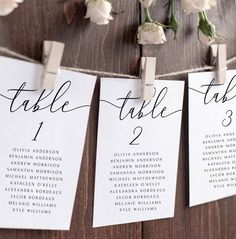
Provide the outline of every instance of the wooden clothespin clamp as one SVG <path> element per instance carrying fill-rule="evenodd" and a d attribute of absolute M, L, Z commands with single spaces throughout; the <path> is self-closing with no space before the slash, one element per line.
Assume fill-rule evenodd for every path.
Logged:
<path fill-rule="evenodd" d="M 154 95 L 154 87 L 156 68 L 156 58 L 154 57 L 142 57 L 141 60 L 141 68 L 140 66 L 141 71 L 141 75 L 142 79 L 141 84 L 142 88 L 141 93 L 142 91 L 142 99 L 147 101 L 152 100 L 152 99 Z"/>
<path fill-rule="evenodd" d="M 211 62 L 216 68 L 216 79 L 217 83 L 222 84 L 223 84 L 226 82 L 227 60 L 226 45 L 224 44 L 213 44 L 211 47 L 212 55 Z"/>
<path fill-rule="evenodd" d="M 61 62 L 63 54 L 65 44 L 63 43 L 52 41 L 44 41 L 43 46 L 43 61 L 44 67 L 42 83 L 42 88 L 48 90 L 53 90 L 54 88 L 56 79 L 59 72 Z"/>

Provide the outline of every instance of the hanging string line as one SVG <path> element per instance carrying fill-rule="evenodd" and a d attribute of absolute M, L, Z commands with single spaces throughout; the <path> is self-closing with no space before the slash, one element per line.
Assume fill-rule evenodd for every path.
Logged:
<path fill-rule="evenodd" d="M 93 74 L 101 76 L 113 77 L 130 78 L 139 78 L 139 77 L 131 75 L 111 72 L 101 71 L 92 70 L 80 68 L 69 67 L 61 66 L 60 68 L 64 70 L 68 70 L 83 73 Z M 195 67 L 191 69 L 181 70 L 183 71 L 177 71 L 169 73 L 156 75 L 155 77 L 156 79 L 158 78 L 174 76 L 178 76 L 186 74 L 191 73 L 199 72 L 209 70 L 214 70 L 214 66 L 206 66 L 208 65 L 200 67 Z M 34 63 L 40 63 L 40 62 L 28 57 L 13 51 L 9 49 L 4 47 L 0 47 L 0 52 L 7 55 L 11 57 L 14 57 L 19 59 L 28 61 Z M 236 56 L 233 57 L 227 60 L 227 65 L 231 64 L 236 62 Z"/>

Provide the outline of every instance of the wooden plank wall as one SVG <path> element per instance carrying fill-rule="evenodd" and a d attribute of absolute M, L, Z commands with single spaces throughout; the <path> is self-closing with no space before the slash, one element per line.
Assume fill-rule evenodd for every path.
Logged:
<path fill-rule="evenodd" d="M 114 9 L 120 12 L 114 16 L 114 20 L 107 26 L 97 26 L 84 19 L 85 9 L 81 0 L 76 20 L 71 26 L 67 26 L 63 13 L 63 6 L 64 0 L 26 0 L 15 12 L 6 17 L 0 17 L 0 45 L 40 61 L 42 52 L 42 40 L 55 40 L 65 42 L 66 46 L 64 57 L 62 64 L 66 66 L 86 68 L 90 69 L 136 75 L 139 73 L 139 60 L 141 56 L 157 56 L 157 73 L 165 73 L 197 67 L 209 63 L 209 54 L 208 47 L 201 45 L 197 40 L 196 29 L 198 20 L 195 15 L 185 16 L 180 9 L 180 0 L 177 0 L 177 14 L 182 26 L 178 34 L 177 40 L 173 40 L 173 34 L 168 31 L 167 36 L 168 42 L 162 46 L 141 47 L 135 44 L 135 31 L 141 20 L 140 8 L 138 0 L 112 0 Z M 93 99 L 83 158 L 71 228 L 69 232 L 56 231 L 0 230 L 0 239 L 158 239 L 236 239 L 236 196 L 189 209 L 187 205 L 188 201 L 188 171 L 187 106 L 187 94 L 185 97 L 179 163 L 176 202 L 175 218 L 169 219 L 92 229 L 93 196 L 95 163 L 99 90 L 99 83 L 98 81 Z M 218 0 L 218 6 L 209 12 L 209 17 L 217 26 L 222 34 L 228 38 L 228 57 L 236 56 L 236 5 L 235 0 Z M 168 0 L 156 0 L 157 4 L 152 13 L 155 18 L 163 21 L 167 10 L 165 6 Z M 177 78 L 181 80 L 187 80 L 187 75 Z M 229 68 L 235 68 L 236 64 L 232 64 Z"/>

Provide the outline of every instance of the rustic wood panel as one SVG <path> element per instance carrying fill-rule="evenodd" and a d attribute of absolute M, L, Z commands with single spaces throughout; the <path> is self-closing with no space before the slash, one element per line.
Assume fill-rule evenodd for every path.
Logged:
<path fill-rule="evenodd" d="M 186 90 L 183 115 L 182 132 L 179 161 L 175 216 L 173 219 L 152 221 L 143 223 L 143 238 L 146 239 L 236 239 L 236 219 L 234 216 L 236 213 L 236 197 L 221 200 L 192 208 L 188 208 L 188 132 L 187 128 L 188 124 L 187 117 L 188 112 L 187 97 L 187 92 Z M 198 25 L 198 16 L 191 14 L 187 16 L 181 12 L 179 0 L 177 4 L 176 9 L 177 16 L 182 26 L 177 36 L 177 40 L 173 40 L 173 33 L 168 31 L 167 34 L 167 44 L 160 46 L 152 47 L 143 47 L 142 54 L 146 56 L 156 56 L 159 60 L 157 64 L 157 69 L 160 74 L 198 67 L 209 63 L 209 51 L 207 47 L 198 42 L 196 29 Z M 236 29 L 232 26 L 236 20 L 236 4 L 234 0 L 222 1 L 218 1 L 218 6 L 208 12 L 210 20 L 216 25 L 219 32 L 227 38 L 228 58 L 236 55 Z M 161 21 L 165 21 L 165 13 L 162 7 L 166 4 L 166 0 L 158 1 L 158 3 L 152 11 L 152 15 Z M 187 81 L 187 75 L 176 77 L 170 77 L 174 79 L 181 79 Z M 235 68 L 236 64 L 232 64 L 229 68 Z"/>
<path fill-rule="evenodd" d="M 90 23 L 83 18 L 85 10 L 82 0 L 79 9 L 77 19 L 70 27 L 66 24 L 63 14 L 63 6 L 64 0 L 26 0 L 17 10 L 9 16 L 0 18 L 0 46 L 4 46 L 38 60 L 41 58 L 42 41 L 46 39 L 62 41 L 66 43 L 65 53 L 62 65 L 138 75 L 139 69 L 138 62 L 141 55 L 158 57 L 157 69 L 159 74 L 200 66 L 208 63 L 208 48 L 200 44 L 197 40 L 196 30 L 197 24 L 197 16 L 185 16 L 178 5 L 177 14 L 182 24 L 176 42 L 171 32 L 166 33 L 168 41 L 165 45 L 140 48 L 134 44 L 136 27 L 140 21 L 140 12 L 138 0 L 113 0 L 114 9 L 120 12 L 108 26 L 99 27 Z M 71 228 L 70 232 L 50 231 L 10 230 L 0 230 L 0 239 L 110 239 L 224 239 L 236 239 L 236 216 L 236 198 L 234 197 L 192 208 L 188 208 L 188 188 L 188 164 L 187 105 L 185 100 L 179 162 L 175 219 L 158 220 L 147 222 L 92 229 L 93 196 L 96 146 L 97 124 L 99 89 L 99 82 L 94 93 L 83 158 Z M 221 0 L 216 8 L 210 12 L 211 19 L 228 39 L 228 57 L 236 55 L 236 31 L 234 26 L 236 18 L 236 5 L 234 0 L 225 1 Z M 151 11 L 154 17 L 164 21 L 165 13 L 163 8 L 168 0 L 158 0 L 156 7 Z M 177 78 L 185 81 L 186 75 Z M 235 63 L 230 67 L 236 67 Z"/>
<path fill-rule="evenodd" d="M 67 25 L 63 13 L 63 5 L 65 1 L 51 0 L 25 0 L 23 4 L 9 16 L 0 18 L 0 45 L 6 47 L 40 61 L 42 53 L 42 43 L 44 39 L 61 41 L 66 43 L 66 48 L 62 64 L 67 66 L 87 68 L 90 69 L 124 73 L 137 75 L 139 70 L 137 66 L 137 62 L 140 57 L 140 47 L 134 44 L 134 36 L 136 31 L 136 27 L 139 23 L 139 6 L 138 1 L 129 0 L 125 1 L 120 0 L 114 1 L 113 8 L 118 11 L 122 11 L 122 13 L 114 15 L 115 19 L 107 26 L 97 26 L 84 19 L 85 9 L 81 0 L 76 21 L 70 26 Z M 92 229 L 93 198 L 96 146 L 99 87 L 97 84 L 92 104 L 90 117 L 82 164 L 72 222 L 71 229 L 69 232 L 16 230 L 0 230 L 0 239 L 14 239 L 18 238 L 31 239 L 108 239 L 141 239 L 141 223 L 137 223 L 96 229 Z"/>

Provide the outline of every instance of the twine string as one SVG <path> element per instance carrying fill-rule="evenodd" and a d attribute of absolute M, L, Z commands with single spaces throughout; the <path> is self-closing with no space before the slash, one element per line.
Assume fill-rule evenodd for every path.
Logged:
<path fill-rule="evenodd" d="M 92 74 L 101 76 L 112 77 L 131 78 L 139 78 L 139 77 L 132 75 L 118 73 L 103 71 L 92 70 L 88 69 L 70 67 L 62 66 L 60 68 L 64 70 L 68 70 L 83 73 Z M 194 68 L 178 71 L 176 71 L 164 74 L 159 74 L 155 76 L 156 79 L 165 77 L 176 76 L 184 75 L 185 74 L 199 72 L 209 70 L 214 70 L 213 66 L 204 65 L 206 66 L 198 67 L 192 67 Z M 4 47 L 0 47 L 0 53 L 6 54 L 8 56 L 13 57 L 33 63 L 40 63 L 40 62 L 26 56 L 22 54 L 16 52 Z M 229 65 L 236 62 L 236 56 L 233 57 L 227 60 L 227 65 Z"/>

